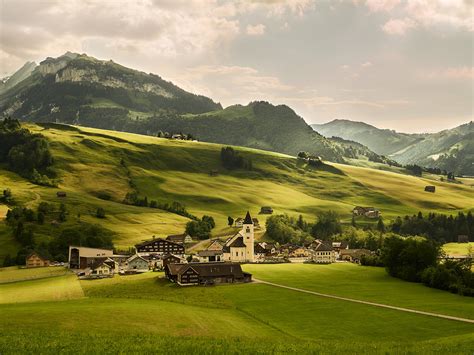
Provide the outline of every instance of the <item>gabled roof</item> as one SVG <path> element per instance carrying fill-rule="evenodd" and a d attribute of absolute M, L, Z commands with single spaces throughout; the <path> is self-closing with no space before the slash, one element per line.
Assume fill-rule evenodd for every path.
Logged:
<path fill-rule="evenodd" d="M 252 218 L 251 217 L 249 212 L 248 210 L 244 220 L 244 224 L 253 224 Z"/>
<path fill-rule="evenodd" d="M 244 240 L 242 236 L 238 236 L 233 242 L 228 245 L 228 247 L 246 247 Z"/>
<path fill-rule="evenodd" d="M 192 269 L 196 272 L 201 276 L 205 277 L 214 276 L 214 277 L 227 276 L 231 275 L 238 278 L 242 278 L 244 274 L 241 268 L 240 264 L 234 263 L 228 263 L 218 262 L 216 263 L 200 263 L 178 264 L 168 264 L 167 266 L 171 275 L 176 275 L 181 274 L 185 272 L 189 269 Z"/>
<path fill-rule="evenodd" d="M 330 245 L 326 243 L 318 243 L 320 244 L 315 247 L 314 248 L 315 251 L 333 251 L 332 245 Z"/>
<path fill-rule="evenodd" d="M 179 244 L 169 240 L 166 240 L 162 238 L 157 238 L 147 241 L 145 241 L 141 243 L 135 245 L 136 248 L 152 244 L 155 242 L 157 242 L 161 241 L 167 243 L 173 244 L 179 247 L 183 248 L 183 245 Z"/>
<path fill-rule="evenodd" d="M 50 259 L 48 258 L 44 255 L 43 254 L 36 251 L 33 251 L 29 253 L 26 258 L 28 258 L 34 255 L 38 256 L 41 259 L 45 261 Z"/>
<path fill-rule="evenodd" d="M 90 267 L 92 270 L 96 269 L 101 266 L 105 266 L 109 268 L 113 268 L 112 266 L 105 262 L 110 258 L 94 258 L 94 260 L 90 266 Z"/>
<path fill-rule="evenodd" d="M 148 263 L 148 261 L 144 258 L 141 256 L 137 254 L 136 254 L 132 256 L 128 259 L 126 260 L 129 262 L 130 262 L 138 258 Z"/>

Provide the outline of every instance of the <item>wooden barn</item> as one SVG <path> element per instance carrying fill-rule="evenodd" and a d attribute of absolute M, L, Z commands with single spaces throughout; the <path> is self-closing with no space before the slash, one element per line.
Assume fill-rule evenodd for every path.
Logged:
<path fill-rule="evenodd" d="M 26 267 L 28 268 L 41 267 L 45 267 L 50 265 L 50 261 L 46 258 L 40 255 L 39 253 L 35 252 L 31 252 L 26 258 Z"/>
<path fill-rule="evenodd" d="M 178 264 L 168 264 L 165 268 L 166 277 L 171 281 L 176 283 L 179 285 L 206 285 L 226 283 L 239 283 L 250 282 L 252 275 L 242 271 L 240 264 L 234 263 L 224 263 L 200 263 Z"/>
<path fill-rule="evenodd" d="M 435 193 L 436 187 L 431 185 L 427 185 L 429 186 L 425 186 L 424 191 L 427 192 Z"/>

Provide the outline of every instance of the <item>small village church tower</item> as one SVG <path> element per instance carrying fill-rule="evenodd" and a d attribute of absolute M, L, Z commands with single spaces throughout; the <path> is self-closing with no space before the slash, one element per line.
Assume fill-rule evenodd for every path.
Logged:
<path fill-rule="evenodd" d="M 241 232 L 241 233 L 244 237 L 244 242 L 246 246 L 246 259 L 249 263 L 254 261 L 254 224 L 249 212 L 248 210 L 243 223 L 243 228 Z"/>

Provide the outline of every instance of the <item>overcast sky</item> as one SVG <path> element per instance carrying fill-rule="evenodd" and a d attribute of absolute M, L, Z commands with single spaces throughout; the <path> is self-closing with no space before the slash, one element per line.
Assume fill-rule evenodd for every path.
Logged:
<path fill-rule="evenodd" d="M 157 74 L 189 91 L 209 96 L 225 106 L 257 100 L 289 105 L 309 123 L 322 123 L 337 118 L 364 121 L 382 128 L 390 128 L 407 132 L 435 131 L 456 126 L 473 119 L 473 0 L 342 0 L 326 1 L 292 0 L 229 1 L 129 0 L 0 0 L 0 76 L 9 75 L 27 61 L 40 61 L 49 56 L 57 57 L 67 51 L 83 53 L 102 59 L 111 59 L 126 66 Z"/>

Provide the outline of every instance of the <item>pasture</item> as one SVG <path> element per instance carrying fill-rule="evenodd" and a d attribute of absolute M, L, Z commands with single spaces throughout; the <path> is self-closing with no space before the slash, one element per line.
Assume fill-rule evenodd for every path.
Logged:
<path fill-rule="evenodd" d="M 198 353 L 331 353 L 352 351 L 356 353 L 434 353 L 465 353 L 471 351 L 474 340 L 474 325 L 325 298 L 257 283 L 208 287 L 179 287 L 163 279 L 163 273 L 149 273 L 140 275 L 116 276 L 112 279 L 78 281 L 72 278 L 59 277 L 47 279 L 67 283 L 72 287 L 79 285 L 85 298 L 71 299 L 66 294 L 47 303 L 25 299 L 23 303 L 0 304 L 0 332 L 0 353 L 36 351 L 50 353 L 74 350 L 80 353 L 90 351 L 105 353 L 147 351 L 160 353 L 190 351 Z M 394 279 L 393 286 L 370 268 L 337 264 L 325 269 L 317 265 L 288 265 L 246 265 L 245 269 L 262 279 L 273 277 L 279 282 L 334 292 L 347 296 L 396 303 L 398 298 L 407 305 L 423 309 L 423 302 L 447 314 L 455 314 L 467 310 L 467 315 L 473 317 L 471 299 L 443 293 L 446 297 L 431 292 L 422 286 Z M 24 293 L 26 284 L 36 285 L 41 280 L 0 285 L 0 295 L 5 289 Z M 323 284 L 322 289 L 315 287 L 319 283 Z M 29 341 L 23 340 L 26 333 Z"/>
<path fill-rule="evenodd" d="M 471 251 L 471 253 L 474 252 L 474 242 L 471 242 L 467 243 L 448 243 L 443 245 L 443 250 L 447 255 L 452 256 L 459 256 L 468 255 Z"/>
<path fill-rule="evenodd" d="M 122 204 L 127 192 L 137 191 L 140 196 L 163 203 L 178 202 L 185 205 L 189 212 L 198 217 L 212 215 L 217 223 L 212 236 L 224 236 L 234 232 L 227 225 L 227 216 L 242 217 L 248 209 L 264 226 L 267 215 L 258 215 L 261 206 L 271 205 L 277 214 L 286 213 L 296 217 L 300 214 L 308 221 L 313 222 L 320 211 L 334 210 L 339 212 L 344 222 L 350 223 L 352 208 L 357 205 L 373 206 L 380 209 L 387 224 L 395 216 L 423 212 L 455 213 L 471 209 L 474 204 L 474 190 L 466 185 L 436 182 L 437 194 L 424 193 L 423 188 L 429 181 L 425 179 L 381 170 L 337 164 L 329 164 L 320 168 L 312 168 L 292 157 L 281 154 L 240 147 L 235 147 L 243 156 L 252 160 L 253 170 L 226 170 L 221 166 L 220 155 L 221 145 L 197 142 L 178 141 L 127 133 L 77 127 L 46 128 L 30 124 L 28 129 L 42 134 L 48 139 L 55 162 L 54 168 L 58 176 L 59 188 L 54 188 L 34 185 L 12 172 L 0 169 L 0 186 L 11 189 L 15 204 L 36 208 L 40 202 L 50 202 L 56 207 L 63 202 L 68 210 L 67 220 L 58 227 L 49 220 L 42 226 L 35 226 L 36 239 L 46 241 L 66 227 L 76 226 L 81 222 L 99 224 L 113 232 L 115 246 L 124 249 L 153 236 L 161 237 L 182 232 L 189 219 L 163 210 Z M 18 248 L 4 223 L 0 221 L 0 264 L 7 253 L 14 257 Z M 98 207 L 105 209 L 106 219 L 99 219 L 95 216 Z M 67 192 L 66 198 L 55 197 L 58 191 Z M 218 176 L 209 176 L 210 170 L 219 170 Z M 360 224 L 372 222 L 357 220 Z M 5 211 L 6 207 L 2 205 L 0 212 Z"/>

